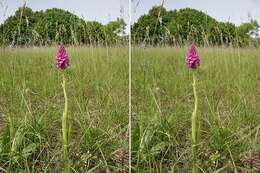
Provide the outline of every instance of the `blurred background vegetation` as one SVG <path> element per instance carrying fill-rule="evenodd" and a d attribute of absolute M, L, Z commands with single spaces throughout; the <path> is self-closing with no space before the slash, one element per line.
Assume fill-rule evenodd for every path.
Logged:
<path fill-rule="evenodd" d="M 248 23 L 244 23 L 239 26 L 235 26 L 235 25 L 229 22 L 220 22 L 208 15 L 200 11 L 194 9 L 188 8 L 177 10 L 171 10 L 167 11 L 163 6 L 154 6 L 149 10 L 148 14 L 142 16 L 133 24 L 132 29 L 132 38 L 134 43 L 142 44 L 157 45 L 168 45 L 181 46 L 192 41 L 196 42 L 198 45 L 205 46 L 229 45 L 236 46 L 256 46 L 260 43 L 259 39 L 258 22 L 252 19 Z"/>
<path fill-rule="evenodd" d="M 177 10 L 171 10 L 167 11 L 163 6 L 155 6 L 150 9 L 148 13 L 142 16 L 131 26 L 132 38 L 133 44 L 141 45 L 164 46 L 162 45 L 181 46 L 191 42 L 195 42 L 201 46 L 215 46 L 222 45 L 226 46 L 253 47 L 258 47 L 260 42 L 259 35 L 259 25 L 256 20 L 251 19 L 246 23 L 242 23 L 239 27 L 229 22 L 221 22 L 202 12 L 194 9 L 188 8 Z M 33 46 L 51 45 L 62 41 L 66 44 L 81 45 L 114 45 L 127 44 L 126 22 L 121 17 L 104 25 L 96 21 L 87 21 L 65 10 L 55 8 L 42 11 L 33 11 L 30 7 L 23 6 L 16 11 L 14 15 L 7 18 L 4 23 L 0 25 L 0 45 L 9 46 Z"/>
<path fill-rule="evenodd" d="M 42 11 L 34 11 L 30 8 L 25 6 L 18 9 L 13 16 L 8 17 L 3 24 L 0 25 L 0 45 L 9 46 L 11 47 L 16 46 L 37 46 L 50 45 L 61 42 L 68 44 L 79 45 L 83 44 L 94 45 L 105 45 L 118 44 L 124 42 L 125 36 L 125 30 L 126 24 L 123 19 L 119 18 L 118 17 L 116 21 L 112 21 L 105 25 L 103 25 L 96 21 L 87 21 L 67 11 L 60 9 L 55 8 Z"/>

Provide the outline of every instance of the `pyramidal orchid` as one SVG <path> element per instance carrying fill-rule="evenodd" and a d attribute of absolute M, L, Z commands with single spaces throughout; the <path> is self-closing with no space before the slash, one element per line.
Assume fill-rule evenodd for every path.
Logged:
<path fill-rule="evenodd" d="M 193 77 L 193 83 L 194 101 L 194 108 L 191 119 L 191 136 L 192 140 L 191 138 L 192 147 L 191 145 L 192 153 L 192 173 L 198 173 L 197 156 L 198 135 L 198 117 L 197 113 L 198 107 L 198 98 L 196 88 L 196 70 L 200 65 L 200 59 L 198 54 L 196 50 L 195 44 L 193 43 L 188 50 L 186 56 L 186 64 L 188 69 L 192 69 Z"/>
<path fill-rule="evenodd" d="M 67 53 L 63 44 L 60 44 L 57 50 L 55 61 L 55 65 L 57 69 L 66 69 L 69 65 L 69 61 Z"/>
<path fill-rule="evenodd" d="M 69 124 L 68 105 L 68 100 L 66 92 L 66 84 L 65 75 L 63 71 L 62 74 L 63 80 L 62 85 L 64 96 L 64 109 L 62 119 L 62 142 L 63 148 L 64 166 L 64 173 L 69 173 L 70 171 L 69 155 L 68 151 L 69 139 L 68 140 L 69 132 Z M 69 64 L 69 60 L 68 55 L 63 44 L 60 44 L 57 50 L 56 56 L 55 59 L 55 65 L 58 70 L 64 70 L 68 68 Z"/>
<path fill-rule="evenodd" d="M 200 67 L 200 59 L 198 54 L 196 50 L 195 44 L 193 43 L 189 49 L 186 56 L 186 64 L 189 69 L 196 69 L 199 65 Z"/>

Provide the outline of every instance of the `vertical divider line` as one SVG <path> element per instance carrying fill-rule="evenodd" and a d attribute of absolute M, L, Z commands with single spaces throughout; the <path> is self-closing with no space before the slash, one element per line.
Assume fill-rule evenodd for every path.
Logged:
<path fill-rule="evenodd" d="M 132 85 L 131 84 L 132 78 L 131 71 L 132 73 L 131 65 L 132 61 L 131 46 L 131 9 L 132 11 L 131 4 L 131 0 L 129 0 L 129 5 L 128 3 L 129 9 L 128 8 L 129 13 L 128 28 L 128 40 L 129 48 L 128 46 L 129 55 L 128 59 L 129 67 L 128 81 L 129 85 L 128 92 L 128 104 L 129 108 L 128 117 L 128 128 L 129 146 L 129 152 L 128 150 L 129 156 L 129 173 L 131 173 L 131 142 L 132 144 L 131 135 L 131 131 L 132 125 L 131 121 L 132 119 L 131 115 L 132 115 L 131 94 Z"/>

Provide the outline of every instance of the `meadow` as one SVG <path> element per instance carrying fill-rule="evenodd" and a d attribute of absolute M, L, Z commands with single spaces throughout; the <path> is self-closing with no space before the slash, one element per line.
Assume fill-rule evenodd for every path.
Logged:
<path fill-rule="evenodd" d="M 0 172 L 62 172 L 63 166 L 63 162 L 61 138 L 61 124 L 64 102 L 63 90 L 61 84 L 62 80 L 60 72 L 54 67 L 54 60 L 56 51 L 56 47 L 46 47 L 38 48 L 2 48 L 0 52 L 0 166 Z M 71 46 L 66 48 L 70 59 L 70 67 L 65 71 L 67 95 L 68 95 L 68 113 L 71 117 L 70 136 L 69 152 L 71 172 L 122 172 L 128 168 L 128 139 L 127 135 L 128 131 L 128 51 L 126 47 L 109 48 L 101 47 L 75 47 Z"/>
<path fill-rule="evenodd" d="M 260 50 L 251 48 L 210 47 L 212 48 L 197 48 L 202 61 L 197 73 L 197 88 L 199 103 L 198 109 L 199 125 L 198 165 L 201 172 L 210 173 L 257 173 L 260 169 L 260 75 Z M 61 138 L 61 122 L 64 100 L 61 83 L 62 79 L 60 72 L 54 67 L 54 58 L 56 51 L 56 47 L 43 47 L 41 48 L 4 48 L 0 52 L 0 172 L 61 172 L 63 168 L 63 162 Z M 128 47 L 77 47 L 71 46 L 66 48 L 70 59 L 70 66 L 65 72 L 67 82 L 68 110 L 71 118 L 69 151 L 71 172 L 127 172 L 128 166 Z M 151 47 L 143 48 L 133 47 L 132 60 L 132 171 L 140 173 L 169 172 L 180 173 L 191 172 L 191 117 L 194 102 L 191 71 L 186 68 L 185 63 L 186 47 L 174 48 L 170 47 L 160 48 Z"/>
<path fill-rule="evenodd" d="M 251 48 L 212 47 L 210 48 L 197 48 L 201 59 L 201 65 L 198 70 L 197 75 L 198 108 L 199 124 L 198 164 L 200 172 L 207 173 L 256 173 L 260 171 L 260 75 L 260 50 Z M 132 93 L 133 116 L 132 141 L 132 165 L 134 172 L 146 173 L 147 172 L 167 172 L 182 173 L 191 172 L 191 117 L 194 105 L 194 100 L 192 84 L 192 72 L 186 68 L 185 61 L 186 48 L 154 48 L 150 47 L 144 48 L 140 48 L 134 47 L 132 59 L 132 84 L 133 88 Z"/>

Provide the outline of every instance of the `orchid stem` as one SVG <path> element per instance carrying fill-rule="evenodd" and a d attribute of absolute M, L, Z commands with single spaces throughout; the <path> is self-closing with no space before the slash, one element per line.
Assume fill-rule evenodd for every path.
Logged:
<path fill-rule="evenodd" d="M 198 130 L 197 123 L 198 119 L 197 115 L 198 103 L 198 99 L 196 89 L 196 75 L 194 71 L 193 73 L 193 84 L 194 100 L 194 111 L 193 111 L 191 120 L 192 126 L 192 173 L 198 173 L 197 160 L 197 145 L 198 141 L 197 136 L 198 132 L 196 131 Z"/>
<path fill-rule="evenodd" d="M 69 157 L 68 152 L 68 129 L 69 123 L 68 110 L 68 101 L 66 91 L 66 82 L 64 73 L 62 74 L 63 80 L 62 87 L 63 89 L 65 102 L 64 103 L 64 110 L 62 120 L 62 136 L 63 148 L 64 166 L 64 173 L 70 173 Z"/>

